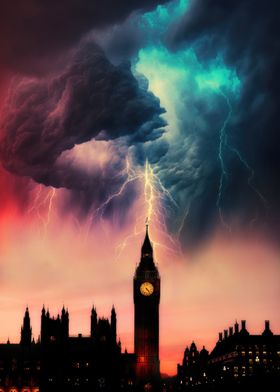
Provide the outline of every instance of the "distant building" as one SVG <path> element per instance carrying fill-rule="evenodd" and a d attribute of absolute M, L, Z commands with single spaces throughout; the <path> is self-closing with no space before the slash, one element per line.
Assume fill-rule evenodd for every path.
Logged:
<path fill-rule="evenodd" d="M 135 354 L 121 353 L 121 343 L 117 341 L 116 329 L 117 319 L 114 307 L 112 308 L 110 320 L 103 318 L 98 318 L 95 308 L 92 309 L 91 320 L 91 332 L 90 336 L 79 335 L 75 337 L 69 336 L 69 315 L 67 310 L 63 307 L 61 314 L 54 318 L 43 308 L 41 318 L 41 333 L 40 340 L 36 343 L 31 340 L 31 332 L 29 312 L 26 308 L 21 335 L 20 344 L 0 344 L 0 392 L 29 392 L 84 391 L 101 389 L 105 391 L 118 390 L 130 390 L 135 383 Z"/>
<path fill-rule="evenodd" d="M 274 335 L 270 328 L 269 321 L 265 321 L 265 329 L 261 335 L 250 335 L 246 328 L 246 323 L 243 319 L 240 330 L 237 321 L 234 326 L 219 334 L 219 339 L 210 355 L 203 349 L 199 354 L 193 343 L 190 350 L 186 349 L 183 360 L 182 365 L 178 365 L 177 382 L 181 390 L 187 389 L 189 385 L 214 384 L 225 384 L 229 385 L 242 384 L 250 384 L 250 382 L 276 380 L 280 380 L 280 335 Z"/>
<path fill-rule="evenodd" d="M 189 387 L 201 383 L 202 380 L 206 382 L 206 375 L 208 370 L 208 366 L 209 354 L 205 347 L 199 352 L 194 342 L 192 342 L 191 346 L 186 348 L 184 354 L 182 365 L 178 364 L 177 368 L 178 370 L 178 375 L 177 375 L 180 385 L 185 387 L 185 386 Z"/>
<path fill-rule="evenodd" d="M 102 391 L 106 392 L 129 391 L 158 391 L 160 378 L 159 359 L 159 319 L 160 279 L 158 271 L 153 259 L 153 249 L 149 238 L 147 226 L 144 242 L 141 251 L 141 260 L 136 270 L 133 282 L 134 290 L 135 318 L 135 353 L 129 354 L 126 350 L 122 353 L 121 342 L 117 340 L 117 315 L 113 306 L 110 319 L 98 317 L 96 309 L 92 307 L 90 332 L 90 336 L 69 336 L 69 311 L 63 307 L 61 313 L 55 317 L 51 317 L 49 310 L 43 307 L 41 315 L 41 332 L 39 340 L 35 343 L 32 339 L 32 331 L 28 307 L 26 309 L 21 330 L 20 344 L 0 344 L 0 392 L 66 392 Z"/>

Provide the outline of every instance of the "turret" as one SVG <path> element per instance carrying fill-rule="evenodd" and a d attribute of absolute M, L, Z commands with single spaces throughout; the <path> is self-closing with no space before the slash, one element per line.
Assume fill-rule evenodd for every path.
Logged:
<path fill-rule="evenodd" d="M 66 311 L 64 306 L 63 306 L 61 314 L 61 315 L 62 333 L 64 337 L 68 337 L 69 335 L 69 314 L 67 309 Z"/>
<path fill-rule="evenodd" d="M 61 343 L 65 343 L 69 336 L 69 315 L 68 310 L 67 312 L 63 306 L 63 308 L 60 316 L 58 313 L 57 317 L 51 317 L 48 309 L 46 313 L 44 306 L 41 314 L 41 342 L 44 346 L 46 344 Z"/>
<path fill-rule="evenodd" d="M 241 326 L 240 335 L 247 335 L 245 336 L 249 335 L 249 333 L 246 328 L 246 320 L 241 320 Z"/>
<path fill-rule="evenodd" d="M 183 362 L 182 364 L 185 368 L 188 364 L 189 358 L 189 354 L 190 352 L 188 346 L 187 346 L 184 352 Z"/>
<path fill-rule="evenodd" d="M 91 313 L 91 337 L 93 338 L 95 336 L 97 325 L 97 314 L 96 309 L 93 305 Z"/>
<path fill-rule="evenodd" d="M 29 310 L 27 306 L 25 313 L 23 321 L 23 325 L 21 329 L 21 342 L 20 340 L 21 345 L 28 346 L 31 344 L 32 335 L 32 331 L 30 323 L 30 321 Z"/>
<path fill-rule="evenodd" d="M 269 320 L 266 320 L 265 323 L 265 328 L 262 334 L 262 335 L 267 337 L 272 336 L 273 336 L 273 334 L 270 328 L 270 324 Z"/>
<path fill-rule="evenodd" d="M 116 312 L 114 307 L 113 305 L 111 312 L 111 326 L 113 342 L 116 342 L 116 335 L 117 323 Z"/>
<path fill-rule="evenodd" d="M 142 271 L 152 271 L 157 270 L 157 269 L 154 263 L 153 256 L 153 249 L 149 236 L 148 227 L 148 223 L 146 226 L 146 233 L 144 241 L 141 250 L 141 259 L 138 267 L 137 270 Z"/>

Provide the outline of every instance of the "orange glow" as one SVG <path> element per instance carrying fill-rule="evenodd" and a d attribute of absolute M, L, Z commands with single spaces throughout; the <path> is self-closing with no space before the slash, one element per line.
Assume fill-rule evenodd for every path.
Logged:
<path fill-rule="evenodd" d="M 20 213 L 16 202 L 6 203 L 1 212 L 0 230 L 1 238 L 0 253 L 1 283 L 0 316 L 1 320 L 0 341 L 6 343 L 8 336 L 12 342 L 19 342 L 19 332 L 25 308 L 29 304 L 33 334 L 36 340 L 40 332 L 40 313 L 43 304 L 50 309 L 51 314 L 58 314 L 64 303 L 70 310 L 70 334 L 88 335 L 90 331 L 90 312 L 93 304 L 97 307 L 98 315 L 108 316 L 113 303 L 116 308 L 118 321 L 117 334 L 121 339 L 123 348 L 133 353 L 133 302 L 132 283 L 136 265 L 139 261 L 141 245 L 144 237 L 145 219 L 137 220 L 139 216 L 145 217 L 145 201 L 140 198 L 136 203 L 128 223 L 120 231 L 106 221 L 95 222 L 91 232 L 82 220 L 78 226 L 71 212 L 67 216 L 60 216 L 58 207 L 63 201 L 66 190 L 57 190 L 46 232 L 36 210 L 29 213 L 32 203 L 25 208 L 26 214 Z M 157 221 L 153 220 L 150 224 L 150 236 L 154 243 L 155 257 L 161 277 L 160 332 L 160 357 L 162 373 L 175 374 L 177 362 L 181 362 L 185 347 L 194 340 L 200 349 L 204 344 L 208 350 L 212 349 L 217 339 L 218 332 L 228 327 L 237 319 L 247 319 L 248 329 L 254 333 L 262 332 L 264 319 L 270 319 L 272 331 L 280 333 L 280 315 L 278 311 L 280 294 L 278 277 L 280 273 L 279 251 L 258 239 L 242 237 L 229 240 L 219 232 L 207 246 L 193 254 L 181 255 Z M 43 218 L 47 218 L 49 203 L 41 206 L 40 213 Z M 129 236 L 118 259 L 118 245 Z M 135 222 L 138 222 L 139 233 L 134 236 Z M 43 197 L 49 192 L 48 188 L 42 187 Z M 36 187 L 31 193 L 36 195 Z"/>

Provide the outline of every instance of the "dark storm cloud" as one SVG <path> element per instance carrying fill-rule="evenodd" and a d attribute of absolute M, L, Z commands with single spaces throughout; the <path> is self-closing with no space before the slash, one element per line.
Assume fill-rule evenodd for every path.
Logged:
<path fill-rule="evenodd" d="M 101 28 L 122 21 L 132 12 L 138 10 L 149 10 L 166 0 L 135 0 L 125 1 L 105 0 L 101 1 L 95 0 L 13 0 L 13 1 L 0 1 L 0 61 L 1 67 L 6 67 L 30 73 L 34 71 L 49 70 L 52 65 L 49 56 L 58 54 L 60 50 L 69 48 L 74 44 L 85 34 L 92 29 Z"/>
<path fill-rule="evenodd" d="M 280 168 L 280 127 L 279 116 L 280 94 L 280 3 L 276 0 L 266 1 L 222 0 L 193 0 L 187 13 L 170 33 L 169 41 L 173 51 L 190 46 L 194 48 L 201 62 L 206 63 L 218 55 L 222 55 L 226 64 L 235 70 L 242 83 L 241 95 L 227 130 L 229 144 L 239 151 L 253 171 L 244 165 L 233 150 L 226 149 L 225 161 L 229 172 L 221 205 L 228 222 L 239 222 L 243 225 L 262 225 L 276 234 L 279 230 L 280 214 L 279 204 L 280 192 L 279 178 Z M 219 218 L 216 202 L 221 170 L 216 153 L 209 157 L 208 164 L 212 169 L 205 178 L 201 177 L 197 183 L 205 193 L 194 198 L 183 230 L 183 242 L 200 240 L 206 231 L 210 231 Z M 205 157 L 205 152 L 210 150 L 206 138 L 198 143 L 201 150 L 201 157 Z M 172 187 L 175 193 L 182 194 L 180 181 Z M 209 129 L 219 122 L 209 120 Z M 167 175 L 166 182 L 171 178 Z"/>
<path fill-rule="evenodd" d="M 88 192 L 90 201 L 104 201 L 110 192 L 116 191 L 125 178 L 124 166 L 127 147 L 132 143 L 141 143 L 158 138 L 163 132 L 162 127 L 166 123 L 159 117 L 164 111 L 160 106 L 159 100 L 154 95 L 138 85 L 128 66 L 113 66 L 106 58 L 102 50 L 94 44 L 87 43 L 77 52 L 64 72 L 55 77 L 42 79 L 26 78 L 15 81 L 4 109 L 0 126 L 1 133 L 0 154 L 3 167 L 15 174 L 32 178 L 37 182 L 56 187 L 64 187 L 78 191 Z M 75 146 L 92 140 L 96 139 L 93 151 L 85 152 L 85 160 L 93 154 L 98 155 L 98 144 L 118 139 L 115 146 L 106 147 L 105 153 L 111 155 L 111 159 L 104 165 L 93 164 L 87 169 L 77 161 L 77 157 L 71 150 Z"/>

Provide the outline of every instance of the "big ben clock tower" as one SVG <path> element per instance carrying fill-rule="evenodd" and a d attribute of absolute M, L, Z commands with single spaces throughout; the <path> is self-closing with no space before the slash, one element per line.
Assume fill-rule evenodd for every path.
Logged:
<path fill-rule="evenodd" d="M 136 360 L 136 374 L 137 380 L 140 385 L 157 385 L 160 376 L 159 361 L 159 314 L 160 292 L 160 278 L 158 270 L 153 259 L 153 249 L 149 238 L 148 229 L 148 225 L 146 225 L 146 234 L 141 251 L 141 259 L 139 264 L 136 269 L 134 279 L 134 287 L 135 327 L 134 345 Z"/>

